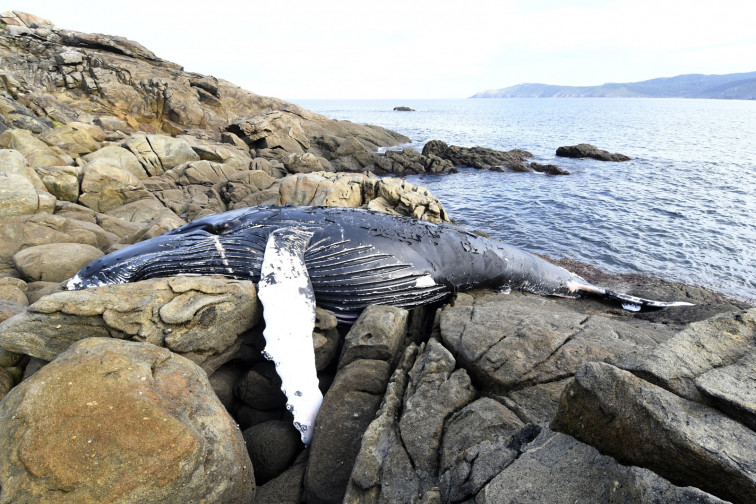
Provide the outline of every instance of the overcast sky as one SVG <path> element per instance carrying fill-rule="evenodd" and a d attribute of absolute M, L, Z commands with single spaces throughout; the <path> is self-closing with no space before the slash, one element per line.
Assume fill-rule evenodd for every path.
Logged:
<path fill-rule="evenodd" d="M 442 0 L 330 0 L 163 1 L 159 0 L 110 1 L 18 0 L 4 3 L 0 10 L 18 9 L 49 19 L 60 28 L 124 36 L 141 43 L 160 57 L 183 65 L 186 70 L 221 77 L 256 93 L 292 100 L 318 98 L 460 98 L 485 90 L 529 82 L 565 85 L 596 85 L 608 82 L 629 82 L 688 73 L 715 74 L 756 71 L 756 3 L 752 0 L 575 0 L 469 0 L 465 2 Z"/>

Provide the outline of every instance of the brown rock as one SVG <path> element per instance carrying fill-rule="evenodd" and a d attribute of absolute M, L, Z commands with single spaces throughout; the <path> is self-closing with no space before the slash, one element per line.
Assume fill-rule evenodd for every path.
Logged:
<path fill-rule="evenodd" d="M 46 296 L 29 307 L 26 312 L 10 319 L 0 325 L 0 346 L 21 353 L 51 360 L 69 347 L 71 343 L 89 337 L 112 337 L 145 341 L 179 352 L 204 366 L 209 373 L 231 358 L 238 335 L 256 324 L 260 314 L 254 283 L 207 276 L 203 277 L 170 277 L 126 284 L 110 285 L 78 291 L 65 291 Z"/>
<path fill-rule="evenodd" d="M 143 185 L 136 176 L 120 167 L 120 163 L 104 158 L 98 158 L 88 163 L 84 169 L 81 184 L 81 195 L 78 199 L 80 203 L 98 212 L 105 212 L 129 203 L 145 199 L 151 199 L 152 195 L 147 192 Z"/>
<path fill-rule="evenodd" d="M 102 251 L 90 245 L 74 243 L 55 243 L 35 246 L 23 249 L 13 256 L 13 261 L 16 268 L 28 281 L 61 282 L 70 278 L 80 269 L 92 261 L 104 255 Z"/>
<path fill-rule="evenodd" d="M 17 502 L 49 502 L 52 497 L 58 503 L 143 502 L 183 503 L 196 501 L 240 503 L 252 502 L 255 488 L 251 465 L 240 432 L 213 393 L 202 370 L 188 360 L 150 344 L 125 342 L 109 339 L 89 339 L 79 343 L 17 387 L 6 398 L 0 411 L 0 475 L 4 498 Z"/>

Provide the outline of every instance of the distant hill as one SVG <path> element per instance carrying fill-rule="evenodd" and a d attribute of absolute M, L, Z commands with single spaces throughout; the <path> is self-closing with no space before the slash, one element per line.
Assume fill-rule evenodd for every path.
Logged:
<path fill-rule="evenodd" d="M 629 83 L 608 83 L 598 86 L 564 86 L 528 83 L 476 93 L 472 98 L 515 98 L 586 97 L 671 97 L 694 98 L 735 99 L 756 100 L 756 72 L 719 75 L 689 74 Z"/>

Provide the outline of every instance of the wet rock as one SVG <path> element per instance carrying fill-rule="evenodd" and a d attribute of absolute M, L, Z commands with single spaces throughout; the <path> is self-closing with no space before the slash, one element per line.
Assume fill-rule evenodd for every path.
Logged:
<path fill-rule="evenodd" d="M 247 367 L 237 362 L 233 361 L 222 365 L 209 376 L 209 382 L 216 395 L 228 412 L 233 412 L 235 409 L 235 403 L 234 388 L 236 383 L 240 380 L 247 370 Z"/>
<path fill-rule="evenodd" d="M 723 499 L 738 503 L 752 502 L 756 497 L 756 463 L 753 457 L 753 448 L 756 444 L 756 433 L 712 408 L 683 398 L 608 364 L 595 362 L 586 364 L 576 373 L 574 381 L 566 390 L 551 428 L 571 435 L 623 463 L 645 467 L 681 486 L 695 486 Z"/>
<path fill-rule="evenodd" d="M 241 429 L 246 429 L 255 425 L 268 421 L 286 419 L 290 424 L 293 420 L 284 407 L 272 410 L 260 410 L 246 404 L 238 401 L 234 411 L 234 416 Z"/>
<path fill-rule="evenodd" d="M 600 149 L 593 145 L 584 143 L 571 146 L 564 146 L 557 148 L 556 155 L 561 157 L 578 158 L 590 158 L 602 161 L 607 161 L 618 162 L 631 160 L 631 158 L 625 155 L 616 153 L 612 154 L 607 151 Z"/>
<path fill-rule="evenodd" d="M 33 246 L 24 249 L 14 255 L 13 260 L 16 269 L 29 281 L 61 282 L 70 278 L 80 269 L 92 261 L 104 255 L 102 251 L 90 245 L 74 243 L 58 243 Z"/>
<path fill-rule="evenodd" d="M 188 360 L 153 345 L 106 339 L 89 339 L 78 343 L 9 393 L 0 410 L 0 469 L 4 497 L 15 502 L 47 502 L 53 494 L 57 502 L 82 504 L 109 501 L 183 503 L 200 499 L 214 502 L 247 503 L 254 498 L 255 485 L 251 465 L 240 432 L 213 393 L 202 370 Z"/>
<path fill-rule="evenodd" d="M 48 360 L 52 360 L 74 342 L 89 337 L 111 337 L 144 341 L 179 352 L 202 365 L 210 372 L 232 358 L 237 336 L 254 325 L 260 316 L 254 285 L 250 282 L 231 280 L 218 277 L 169 277 L 126 284 L 110 285 L 78 291 L 59 292 L 45 297 L 28 307 L 27 311 L 0 324 L 0 347 Z"/>
<path fill-rule="evenodd" d="M 420 153 L 411 148 L 406 148 L 400 151 L 396 150 L 387 150 L 382 158 L 375 158 L 376 171 L 380 173 L 399 175 L 431 173 L 454 173 L 458 171 L 449 160 L 444 159 L 434 154 Z"/>
<path fill-rule="evenodd" d="M 305 469 L 305 463 L 300 461 L 296 463 L 282 474 L 262 485 L 257 487 L 255 499 L 255 504 L 300 504 L 302 501 L 302 481 Z"/>
<path fill-rule="evenodd" d="M 421 154 L 428 156 L 434 156 L 449 161 L 455 166 L 467 166 L 482 169 L 502 171 L 510 170 L 517 171 L 527 170 L 526 159 L 534 157 L 531 153 L 517 149 L 506 151 L 502 151 L 481 147 L 467 147 L 451 146 L 440 140 L 433 140 L 426 143 Z"/>
<path fill-rule="evenodd" d="M 569 175 L 570 172 L 556 165 L 552 164 L 543 164 L 535 162 L 531 162 L 528 167 L 533 171 L 550 175 Z"/>
<path fill-rule="evenodd" d="M 677 487 L 650 471 L 642 468 L 622 466 L 610 457 L 601 455 L 596 449 L 582 443 L 569 436 L 544 429 L 533 442 L 523 447 L 523 453 L 479 492 L 474 502 L 483 504 L 492 503 L 529 503 L 620 502 L 649 503 L 663 502 L 710 503 L 723 503 L 720 499 L 692 487 Z"/>
<path fill-rule="evenodd" d="M 271 420 L 253 426 L 243 431 L 243 435 L 250 459 L 254 468 L 255 480 L 258 485 L 263 484 L 278 476 L 289 467 L 301 448 L 301 438 L 299 433 L 293 426 L 291 422 L 282 420 Z"/>

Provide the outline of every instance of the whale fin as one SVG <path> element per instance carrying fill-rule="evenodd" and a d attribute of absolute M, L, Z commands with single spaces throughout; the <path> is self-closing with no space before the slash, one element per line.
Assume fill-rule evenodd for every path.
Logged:
<path fill-rule="evenodd" d="M 314 422 L 322 401 L 322 394 L 318 386 L 312 336 L 316 317 L 314 293 L 304 260 L 304 253 L 312 237 L 312 232 L 295 226 L 273 230 L 268 237 L 261 268 L 261 278 L 258 284 L 258 295 L 263 305 L 263 311 L 266 327 L 263 333 L 266 343 L 264 356 L 275 363 L 276 370 L 282 381 L 281 388 L 287 398 L 287 408 L 293 415 L 295 428 L 299 431 L 304 444 L 308 446 L 312 438 Z"/>
<path fill-rule="evenodd" d="M 630 311 L 638 311 L 642 308 L 659 308 L 689 306 L 694 306 L 693 303 L 678 301 L 659 301 L 633 296 L 623 293 L 616 292 L 606 288 L 593 285 L 584 281 L 585 283 L 574 282 L 570 287 L 571 290 L 591 293 L 601 295 L 620 302 L 623 308 Z"/>

